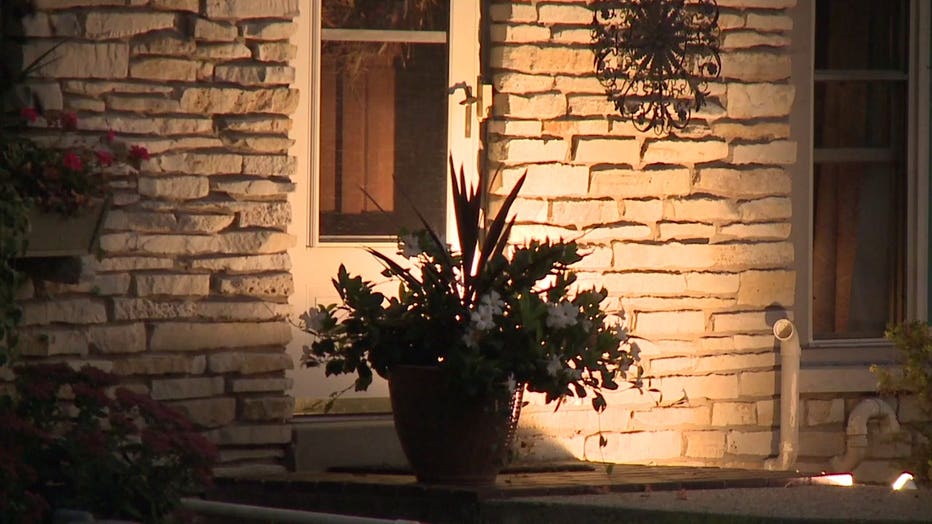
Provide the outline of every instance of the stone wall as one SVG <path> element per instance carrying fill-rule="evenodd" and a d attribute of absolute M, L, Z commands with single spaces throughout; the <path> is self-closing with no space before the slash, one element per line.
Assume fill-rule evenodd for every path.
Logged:
<path fill-rule="evenodd" d="M 719 0 L 722 43 L 722 79 L 710 86 L 711 97 L 685 130 L 663 135 L 637 132 L 629 122 L 620 120 L 593 74 L 593 52 L 589 49 L 592 12 L 583 1 L 491 2 L 491 72 L 496 95 L 489 127 L 491 169 L 501 169 L 505 189 L 526 171 L 528 177 L 515 209 L 520 213 L 515 235 L 577 238 L 591 253 L 583 262 L 583 283 L 607 286 L 614 307 L 625 310 L 635 334 L 648 340 L 641 345 L 651 391 L 610 394 L 608 411 L 598 418 L 587 403 L 563 405 L 555 415 L 552 406 L 529 406 L 523 414 L 522 449 L 528 456 L 562 454 L 596 460 L 669 462 L 762 467 L 763 459 L 777 451 L 778 433 L 774 429 L 778 385 L 776 349 L 770 327 L 775 319 L 792 313 L 795 280 L 793 247 L 790 239 L 791 177 L 787 169 L 796 162 L 796 144 L 790 135 L 789 117 L 794 98 L 790 54 L 793 0 Z M 599 428 L 609 443 L 599 448 Z"/>
<path fill-rule="evenodd" d="M 902 471 L 916 471 L 917 460 L 910 456 L 923 445 L 923 438 L 917 430 L 927 419 L 916 396 L 912 395 L 882 398 L 893 410 L 900 425 L 900 432 L 890 432 L 880 418 L 871 418 L 867 425 L 867 444 L 864 460 L 857 465 L 852 473 L 857 481 L 891 484 Z M 863 400 L 877 395 L 853 394 L 803 394 L 800 404 L 800 433 L 798 470 L 816 472 L 825 471 L 830 458 L 843 456 L 848 448 L 847 426 L 851 412 Z"/>
<path fill-rule="evenodd" d="M 790 58 L 793 0 L 717 0 L 721 10 L 723 76 L 688 128 L 665 136 L 639 132 L 618 117 L 593 74 L 589 24 L 593 16 L 583 0 L 491 1 L 489 7 L 491 74 L 496 92 L 486 151 L 506 190 L 525 171 L 529 177 L 515 206 L 520 220 L 514 231 L 518 239 L 539 236 L 577 238 L 591 253 L 581 265 L 583 283 L 608 287 L 613 307 L 624 310 L 641 343 L 649 390 L 611 393 L 608 411 L 597 417 L 586 401 L 565 403 L 557 413 L 533 399 L 522 415 L 519 453 L 528 458 L 580 457 L 592 460 L 760 467 L 778 446 L 778 362 L 770 327 L 775 319 L 792 313 L 796 262 L 791 241 L 790 167 L 797 163 L 789 116 L 794 100 Z M 84 256 L 81 282 L 69 285 L 35 278 L 22 293 L 26 336 L 22 347 L 27 358 L 87 362 L 118 373 L 131 385 L 188 413 L 221 447 L 220 474 L 280 471 L 291 436 L 287 345 L 290 339 L 288 296 L 292 293 L 288 201 L 296 164 L 288 155 L 297 93 L 293 86 L 297 0 L 37 0 L 41 12 L 27 22 L 26 62 L 67 37 L 32 86 L 47 108 L 76 110 L 82 132 L 94 141 L 112 128 L 124 140 L 145 146 L 154 155 L 141 169 L 114 182 L 115 200 L 101 239 L 101 257 Z M 814 468 L 844 449 L 844 420 L 858 398 L 819 394 L 803 399 L 801 432 L 802 460 Z M 866 469 L 904 451 L 900 444 L 878 444 Z M 598 446 L 600 430 L 609 445 Z"/>
<path fill-rule="evenodd" d="M 114 181 L 114 203 L 100 238 L 100 257 L 84 256 L 81 281 L 73 285 L 35 279 L 23 293 L 26 356 L 95 364 L 123 376 L 127 382 L 189 415 L 221 448 L 219 475 L 245 471 L 280 471 L 291 432 L 292 399 L 285 394 L 290 385 L 284 371 L 294 365 L 283 349 L 291 337 L 287 300 L 293 289 L 287 250 L 294 240 L 284 232 L 291 217 L 286 195 L 292 190 L 293 158 L 289 157 L 291 118 L 299 94 L 292 88 L 294 47 L 290 42 L 298 0 L 38 0 L 39 13 L 26 21 L 25 63 L 65 38 L 32 86 L 47 108 L 77 111 L 80 132 L 94 140 L 112 129 L 123 140 L 146 147 L 153 155 L 137 172 Z"/>

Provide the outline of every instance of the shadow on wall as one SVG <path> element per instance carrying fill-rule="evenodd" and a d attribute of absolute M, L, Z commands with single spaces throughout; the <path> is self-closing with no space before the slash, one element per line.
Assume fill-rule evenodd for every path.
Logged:
<path fill-rule="evenodd" d="M 594 411 L 588 399 L 569 399 L 555 411 L 555 404 L 544 404 L 542 399 L 532 393 L 524 396 L 531 401 L 522 411 L 514 449 L 516 460 L 520 462 L 555 462 L 581 460 L 596 462 L 625 462 L 672 461 L 681 458 L 682 432 L 678 430 L 668 430 L 658 427 L 649 431 L 640 424 L 660 426 L 664 417 L 662 413 L 655 417 L 650 410 L 657 406 L 653 396 L 633 390 L 610 393 L 608 408 L 600 414 Z"/>
<path fill-rule="evenodd" d="M 782 319 L 793 320 L 792 315 L 786 306 L 778 303 L 772 303 L 764 309 L 765 313 L 765 323 L 772 328 L 776 323 L 777 321 Z M 774 350 L 779 349 L 779 344 L 775 338 L 774 341 Z"/>

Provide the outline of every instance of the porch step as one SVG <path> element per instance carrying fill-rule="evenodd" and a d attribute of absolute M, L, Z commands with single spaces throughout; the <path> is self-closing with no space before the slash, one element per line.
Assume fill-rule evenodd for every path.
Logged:
<path fill-rule="evenodd" d="M 396 433 L 391 413 L 365 415 L 325 415 L 301 416 L 294 419 L 290 470 L 297 472 L 351 471 L 366 472 L 408 471 L 409 467 Z M 578 459 L 557 444 L 550 443 L 537 439 L 535 443 L 534 455 L 516 456 L 509 467 L 514 468 L 527 467 L 537 471 L 554 464 L 567 464 Z M 521 440 L 524 430 L 519 426 L 517 441 Z"/>
<path fill-rule="evenodd" d="M 592 510 L 596 518 L 585 518 L 588 508 L 574 510 L 569 507 L 553 509 L 534 501 L 527 501 L 527 497 L 585 496 L 626 493 L 638 496 L 646 492 L 721 488 L 762 487 L 766 486 L 783 488 L 790 480 L 807 477 L 799 473 L 674 466 L 616 465 L 611 472 L 602 465 L 589 463 L 572 469 L 562 464 L 548 472 L 501 473 L 493 487 L 419 485 L 411 475 L 348 473 L 294 473 L 256 478 L 221 478 L 207 497 L 212 500 L 303 510 L 383 518 L 412 519 L 435 524 L 515 524 L 533 522 L 544 524 L 571 522 L 575 524 L 601 524 L 607 522 L 657 522 L 651 510 L 630 519 L 631 509 Z M 684 520 L 659 520 L 663 522 L 692 522 L 691 515 Z M 728 521 L 718 518 L 701 522 Z"/>
<path fill-rule="evenodd" d="M 334 468 L 345 468 L 374 467 L 392 469 L 407 468 L 407 463 L 395 431 L 391 415 L 370 415 L 362 416 L 321 416 L 299 417 L 293 421 L 292 458 L 292 470 L 297 471 L 324 471 Z"/>

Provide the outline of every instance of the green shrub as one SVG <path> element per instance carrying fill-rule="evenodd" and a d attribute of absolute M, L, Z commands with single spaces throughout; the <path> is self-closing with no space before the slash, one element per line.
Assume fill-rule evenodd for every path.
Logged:
<path fill-rule="evenodd" d="M 879 378 L 879 388 L 882 393 L 893 394 L 900 396 L 915 396 L 924 415 L 924 420 L 908 421 L 903 424 L 915 434 L 912 456 L 906 464 L 919 479 L 932 480 L 932 336 L 926 323 L 917 321 L 897 325 L 887 330 L 885 336 L 892 341 L 902 357 L 902 372 L 895 372 L 873 365 L 871 369 Z"/>

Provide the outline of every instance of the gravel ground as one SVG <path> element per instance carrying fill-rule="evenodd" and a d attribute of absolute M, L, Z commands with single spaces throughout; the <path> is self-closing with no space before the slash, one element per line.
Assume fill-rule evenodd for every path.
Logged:
<path fill-rule="evenodd" d="M 887 487 L 871 486 L 838 487 L 804 485 L 781 488 L 745 488 L 702 490 L 662 491 L 643 493 L 617 493 L 597 495 L 533 497 L 510 500 L 517 506 L 547 506 L 551 518 L 542 519 L 549 522 L 565 521 L 560 515 L 575 515 L 598 514 L 603 516 L 617 513 L 619 520 L 611 517 L 611 522 L 626 522 L 625 511 L 629 510 L 660 511 L 704 515 L 709 522 L 708 515 L 728 515 L 781 520 L 889 521 L 932 522 L 932 489 L 894 491 Z M 589 522 L 585 519 L 574 519 L 568 522 Z M 641 511 L 632 514 L 643 515 Z"/>

